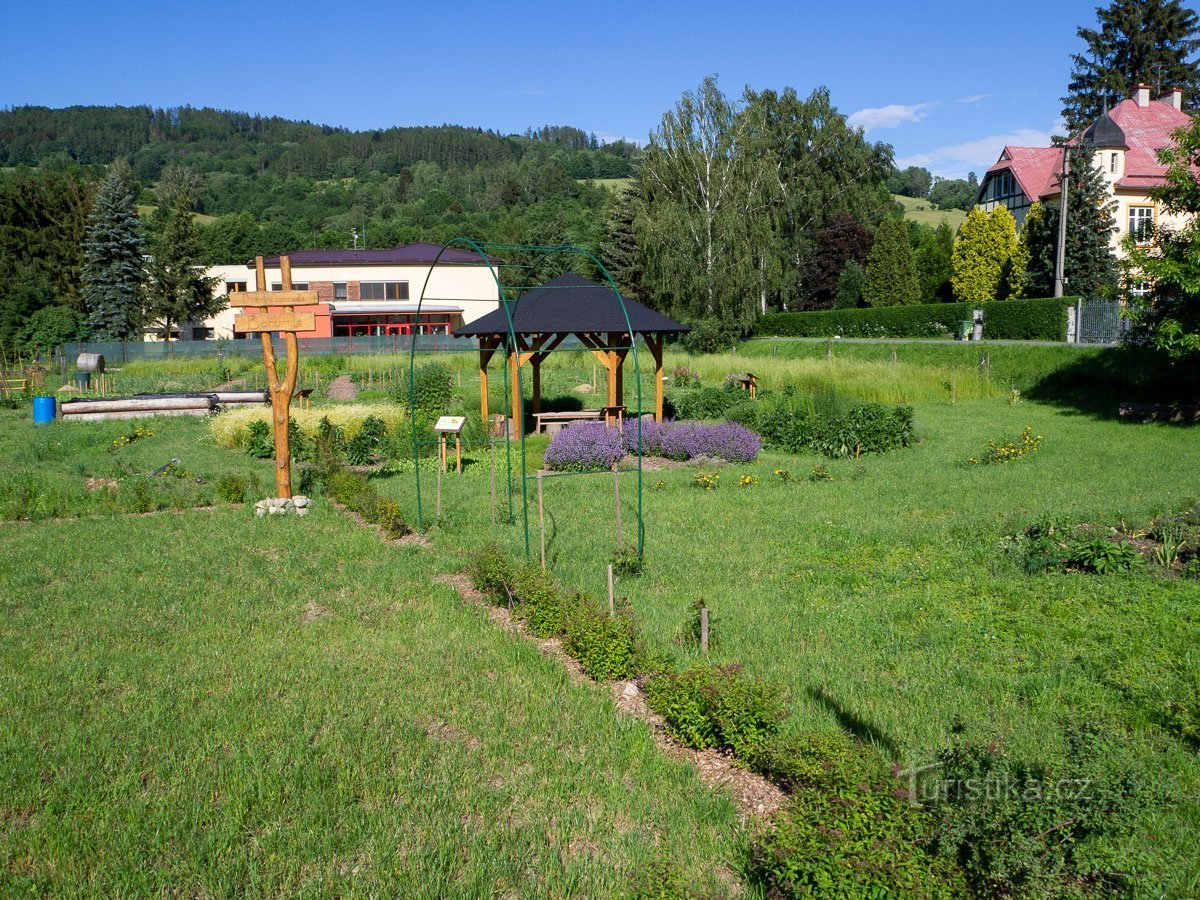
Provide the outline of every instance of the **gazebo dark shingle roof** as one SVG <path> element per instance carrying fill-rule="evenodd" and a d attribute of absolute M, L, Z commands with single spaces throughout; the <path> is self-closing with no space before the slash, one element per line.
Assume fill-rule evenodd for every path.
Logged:
<path fill-rule="evenodd" d="M 539 287 L 528 290 L 513 306 L 513 332 L 522 335 L 538 334 L 627 333 L 630 326 L 635 334 L 675 334 L 689 332 L 690 328 L 638 302 L 623 297 L 629 324 L 612 288 L 597 284 L 575 273 L 565 273 Z M 508 336 L 509 330 L 508 316 L 502 307 L 454 330 L 456 336 L 478 337 L 492 335 Z"/>
<path fill-rule="evenodd" d="M 498 350 L 509 355 L 511 384 L 510 414 L 515 436 L 519 436 L 523 427 L 521 412 L 523 404 L 517 370 L 528 362 L 532 369 L 532 404 L 535 417 L 541 413 L 540 367 L 547 355 L 572 334 L 602 363 L 607 373 L 607 411 L 614 411 L 618 423 L 624 411 L 623 363 L 627 354 L 634 349 L 634 339 L 640 335 L 655 361 L 655 417 L 661 422 L 663 411 L 663 351 L 665 336 L 690 331 L 686 326 L 633 300 L 618 297 L 610 287 L 599 285 L 575 273 L 566 273 L 526 293 L 509 307 L 513 320 L 510 335 L 509 314 L 502 307 L 453 331 L 455 336 L 478 338 L 480 358 L 481 414 L 483 423 L 489 422 L 487 363 Z"/>

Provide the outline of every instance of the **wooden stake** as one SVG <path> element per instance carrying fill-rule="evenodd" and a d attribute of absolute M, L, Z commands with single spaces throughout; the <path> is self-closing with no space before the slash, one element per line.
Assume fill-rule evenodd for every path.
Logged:
<path fill-rule="evenodd" d="M 614 576 L 612 564 L 608 564 L 607 569 L 608 597 L 609 612 L 611 618 L 615 613 L 614 584 Z"/>
<path fill-rule="evenodd" d="M 702 606 L 700 610 L 701 640 L 701 648 L 703 653 L 707 656 L 709 647 L 709 612 L 707 606 Z"/>
<path fill-rule="evenodd" d="M 540 473 L 537 478 L 538 511 L 539 521 L 540 543 L 540 560 L 542 569 L 546 569 L 545 546 L 545 528 L 544 515 L 543 492 L 543 478 Z"/>
<path fill-rule="evenodd" d="M 621 511 L 619 491 L 619 476 L 615 464 L 613 468 L 614 480 L 614 490 L 616 514 L 616 535 L 618 548 L 620 547 L 622 540 L 621 515 Z"/>
<path fill-rule="evenodd" d="M 442 487 L 442 466 L 437 466 L 436 491 L 436 505 L 435 518 L 440 523 Z"/>
<path fill-rule="evenodd" d="M 462 471 L 461 435 L 456 433 L 456 468 L 457 474 L 461 475 Z"/>

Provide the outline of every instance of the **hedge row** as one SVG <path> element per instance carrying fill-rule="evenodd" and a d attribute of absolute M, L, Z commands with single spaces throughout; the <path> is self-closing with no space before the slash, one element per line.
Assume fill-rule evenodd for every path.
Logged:
<path fill-rule="evenodd" d="M 768 314 L 761 317 L 757 330 L 757 336 L 898 338 L 909 337 L 940 337 L 957 334 L 958 322 L 971 319 L 975 307 L 984 310 L 984 337 L 988 339 L 1062 341 L 1066 339 L 1067 307 L 1075 305 L 1076 297 L 998 301 L 980 304 L 952 303 Z"/>

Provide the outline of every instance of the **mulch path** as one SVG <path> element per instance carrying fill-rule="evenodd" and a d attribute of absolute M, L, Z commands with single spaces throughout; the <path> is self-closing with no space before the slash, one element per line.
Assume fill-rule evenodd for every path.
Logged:
<path fill-rule="evenodd" d="M 356 401 L 358 394 L 357 386 L 349 375 L 343 374 L 336 377 L 329 385 L 327 391 L 328 399 L 346 402 Z"/>

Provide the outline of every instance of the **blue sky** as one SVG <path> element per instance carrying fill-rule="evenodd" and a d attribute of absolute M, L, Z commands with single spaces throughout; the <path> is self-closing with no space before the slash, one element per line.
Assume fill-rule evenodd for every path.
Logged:
<path fill-rule="evenodd" d="M 0 57 L 0 105 L 130 104 L 215 106 L 356 128 L 452 123 L 516 132 L 545 123 L 575 125 L 607 138 L 622 136 L 642 142 L 679 95 L 716 73 L 725 92 L 791 86 L 804 95 L 821 83 L 829 87 L 835 105 L 877 140 L 893 144 L 898 163 L 923 165 L 947 178 L 987 169 L 1005 143 L 1040 145 L 1056 127 L 1079 25 L 1094 23 L 1096 2 L 1011 0 L 1002 6 L 973 2 L 828 2 L 551 4 L 547 3 L 167 3 L 132 0 L 123 4 L 38 2 L 11 4 L 4 15 L 9 38 Z"/>

